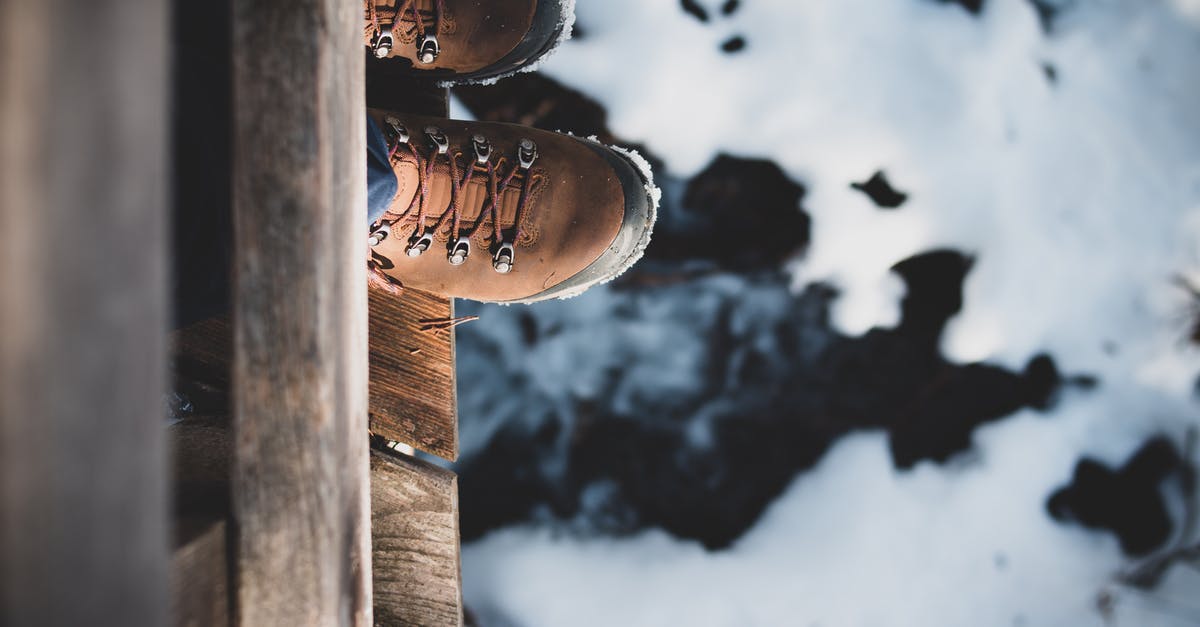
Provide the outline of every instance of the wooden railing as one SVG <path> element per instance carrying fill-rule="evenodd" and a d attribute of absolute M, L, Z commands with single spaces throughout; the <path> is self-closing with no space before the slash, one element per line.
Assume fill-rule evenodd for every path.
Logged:
<path fill-rule="evenodd" d="M 161 405 L 166 380 L 168 144 L 168 67 L 167 8 L 165 0 L 0 0 L 0 427 L 0 624 L 8 626 L 155 625 L 166 623 L 168 551 L 166 448 Z"/>
<path fill-rule="evenodd" d="M 2 150 L 0 154 L 0 411 L 0 625 L 460 625 L 463 617 L 459 564 L 457 484 L 452 472 L 394 451 L 396 441 L 452 461 L 458 453 L 452 330 L 430 322 L 453 317 L 450 300 L 410 290 L 397 297 L 367 293 L 365 274 L 364 58 L 359 4 L 337 1 L 176 3 L 174 36 L 164 0 L 99 0 L 80 5 L 59 0 L 0 0 Z M 232 278 L 231 314 L 168 334 L 170 252 L 167 225 L 173 178 L 177 257 L 185 266 Z M 445 116 L 446 92 L 431 85 L 385 77 L 368 87 L 372 105 Z M 166 425 L 167 372 L 226 401 Z M 195 151 L 183 138 L 210 133 L 212 151 Z M 177 303 L 199 279 L 183 271 L 175 290 Z"/>

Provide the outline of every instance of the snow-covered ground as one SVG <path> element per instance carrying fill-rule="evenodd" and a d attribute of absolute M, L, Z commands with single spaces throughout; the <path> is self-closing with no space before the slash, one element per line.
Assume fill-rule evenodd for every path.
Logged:
<path fill-rule="evenodd" d="M 1127 562 L 1113 536 L 1055 523 L 1044 511 L 1047 494 L 1070 480 L 1073 465 L 1084 454 L 1118 466 L 1152 433 L 1177 438 L 1197 420 L 1194 393 L 1200 355 L 1186 340 L 1194 305 L 1176 277 L 1200 278 L 1200 1 L 1188 0 L 1043 0 L 1059 12 L 1046 30 L 1030 0 L 988 0 L 979 15 L 932 0 L 744 0 L 727 16 L 721 0 L 696 0 L 709 16 L 706 23 L 681 10 L 678 0 L 582 0 L 576 8 L 583 37 L 565 44 L 541 71 L 603 103 L 617 136 L 644 144 L 679 179 L 694 175 L 720 153 L 772 160 L 805 186 L 813 230 L 807 254 L 788 267 L 795 290 L 820 280 L 841 291 L 830 312 L 837 330 L 848 335 L 897 324 L 904 286 L 890 268 L 905 258 L 934 249 L 955 249 L 975 258 L 964 287 L 964 307 L 942 334 L 942 352 L 954 362 L 984 361 L 1019 370 L 1033 353 L 1049 352 L 1063 371 L 1092 373 L 1100 383 L 1094 390 L 1069 391 L 1048 417 L 1025 411 L 975 431 L 973 453 L 953 463 L 894 470 L 883 435 L 867 432 L 843 438 L 814 469 L 798 476 L 753 528 L 728 549 L 714 552 L 654 529 L 623 539 L 564 533 L 553 524 L 526 524 L 499 530 L 463 548 L 465 600 L 486 626 L 683 625 L 1105 625 L 1099 599 L 1110 599 L 1112 622 L 1119 625 L 1200 624 L 1200 575 L 1178 567 L 1151 597 L 1114 584 L 1113 574 Z M 625 411 L 636 414 L 640 400 L 696 385 L 696 341 L 683 325 L 672 335 L 651 333 L 637 339 L 654 362 L 627 364 L 640 372 Z M 581 340 L 534 356 L 542 362 L 524 367 L 540 387 L 587 396 L 589 364 L 612 365 L 605 345 Z M 481 449 L 499 417 L 521 411 L 495 400 L 473 404 L 465 391 L 464 408 L 492 407 L 495 415 L 464 416 L 464 455 Z M 880 170 L 909 200 L 895 210 L 882 210 L 850 185 Z M 613 301 L 605 289 L 559 307 L 578 324 L 603 325 Z M 735 35 L 745 38 L 745 49 L 726 54 L 720 46 Z"/>

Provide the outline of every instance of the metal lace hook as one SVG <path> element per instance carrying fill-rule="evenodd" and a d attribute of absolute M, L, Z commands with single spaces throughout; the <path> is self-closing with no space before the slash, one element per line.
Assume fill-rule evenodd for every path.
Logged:
<path fill-rule="evenodd" d="M 439 154 L 447 154 L 449 150 L 449 144 L 448 139 L 442 130 L 433 126 L 425 127 L 425 133 L 436 146 Z"/>
<path fill-rule="evenodd" d="M 433 240 L 431 233 L 427 232 L 420 235 L 414 234 L 405 250 L 406 255 L 410 257 L 417 257 L 424 253 L 431 245 Z"/>
<path fill-rule="evenodd" d="M 396 142 L 401 143 L 407 143 L 410 138 L 408 130 L 396 117 L 389 115 L 384 119 L 390 133 Z"/>
<path fill-rule="evenodd" d="M 491 155 L 491 146 L 487 139 L 482 134 L 475 134 L 472 139 L 473 146 L 476 158 L 476 163 L 480 165 L 486 165 Z"/>
<path fill-rule="evenodd" d="M 433 63 L 440 54 L 440 45 L 435 33 L 431 32 L 426 32 L 417 41 L 418 52 L 417 57 L 420 63 L 428 65 Z"/>
<path fill-rule="evenodd" d="M 528 170 L 532 166 L 538 155 L 536 144 L 531 139 L 521 139 L 519 145 L 518 156 L 520 168 L 524 170 Z"/>
<path fill-rule="evenodd" d="M 515 250 L 511 243 L 503 242 L 497 249 L 493 259 L 493 268 L 497 273 L 506 274 L 510 272 L 515 264 Z"/>
<path fill-rule="evenodd" d="M 464 237 L 459 237 L 453 244 L 449 251 L 448 258 L 449 263 L 455 266 L 462 265 L 466 260 L 470 252 L 470 242 L 468 238 Z"/>
<path fill-rule="evenodd" d="M 376 228 L 372 231 L 369 237 L 368 242 L 371 247 L 375 247 L 381 243 L 390 235 L 391 229 L 391 225 L 387 224 L 383 224 Z"/>
<path fill-rule="evenodd" d="M 372 38 L 372 48 L 376 57 L 381 59 L 387 57 L 390 53 L 394 46 L 394 37 L 392 31 L 388 30 L 382 30 Z"/>

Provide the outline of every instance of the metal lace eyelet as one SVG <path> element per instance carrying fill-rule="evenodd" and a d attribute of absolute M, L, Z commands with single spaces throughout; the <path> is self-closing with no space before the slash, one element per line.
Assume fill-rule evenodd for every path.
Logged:
<path fill-rule="evenodd" d="M 425 64 L 432 64 L 440 53 L 440 45 L 435 33 L 430 32 L 422 35 L 417 42 L 418 54 L 417 56 L 420 63 Z"/>
<path fill-rule="evenodd" d="M 536 144 L 532 140 L 526 139 L 521 139 L 519 145 L 518 157 L 521 169 L 528 170 L 532 165 L 538 156 Z"/>
<path fill-rule="evenodd" d="M 497 249 L 493 258 L 493 268 L 497 273 L 506 274 L 510 272 L 515 264 L 515 251 L 512 243 L 502 243 Z"/>
<path fill-rule="evenodd" d="M 394 46 L 394 39 L 391 31 L 381 31 L 374 36 L 372 40 L 372 48 L 376 57 L 381 59 L 387 57 Z"/>
<path fill-rule="evenodd" d="M 398 118 L 389 115 L 385 118 L 385 122 L 391 135 L 396 142 L 401 143 L 407 143 L 410 138 L 407 128 L 400 122 Z"/>
<path fill-rule="evenodd" d="M 480 165 L 486 165 L 491 156 L 491 145 L 485 137 L 479 134 L 475 134 L 472 139 L 473 146 L 476 157 L 476 163 Z"/>
<path fill-rule="evenodd" d="M 390 234 L 390 225 L 385 224 L 374 230 L 370 234 L 368 242 L 371 247 L 375 247 L 384 241 Z"/>
<path fill-rule="evenodd" d="M 438 154 L 447 154 L 449 149 L 449 144 L 448 139 L 442 130 L 433 126 L 425 127 L 425 133 L 436 146 L 438 150 Z"/>
<path fill-rule="evenodd" d="M 466 260 L 470 252 L 470 243 L 468 239 L 464 237 L 460 237 L 455 241 L 448 254 L 448 260 L 450 264 L 455 266 L 462 265 Z"/>
<path fill-rule="evenodd" d="M 418 236 L 414 234 L 405 250 L 406 255 L 410 257 L 417 257 L 424 253 L 431 245 L 433 240 L 431 233 L 427 232 Z"/>

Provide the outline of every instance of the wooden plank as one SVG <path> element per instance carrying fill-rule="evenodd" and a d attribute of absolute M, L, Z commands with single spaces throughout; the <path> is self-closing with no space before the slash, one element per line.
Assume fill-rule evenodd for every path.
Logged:
<path fill-rule="evenodd" d="M 190 518 L 181 520 L 176 526 L 176 539 L 170 574 L 171 604 L 170 608 L 171 624 L 177 627 L 216 627 L 229 624 L 228 549 L 225 519 L 198 519 Z"/>
<path fill-rule="evenodd" d="M 171 355 L 174 368 L 178 376 L 207 385 L 225 389 L 229 389 L 233 350 L 233 329 L 229 316 L 220 316 L 199 322 L 172 332 L 170 336 Z"/>
<path fill-rule="evenodd" d="M 172 476 L 174 512 L 176 518 L 227 518 L 231 512 L 230 499 L 230 477 L 232 453 L 232 442 L 229 434 L 230 426 L 227 420 L 214 417 L 192 417 L 174 424 L 169 429 L 173 471 Z"/>
<path fill-rule="evenodd" d="M 171 624 L 178 626 L 205 627 L 212 625 L 230 625 L 230 567 L 227 525 L 229 514 L 230 471 L 232 447 L 229 421 L 220 418 L 198 417 L 177 422 L 168 428 L 173 469 L 172 477 L 175 517 L 175 536 L 170 578 L 171 596 Z"/>
<path fill-rule="evenodd" d="M 166 453 L 161 402 L 165 388 L 167 300 L 167 134 L 168 21 L 164 0 L 0 0 L 0 287 L 0 566 L 0 625 L 158 625 L 167 622 L 168 547 Z"/>
<path fill-rule="evenodd" d="M 457 404 L 453 329 L 428 329 L 429 321 L 453 319 L 453 306 L 450 299 L 407 288 L 397 297 L 373 288 L 370 292 L 370 431 L 387 439 L 401 442 L 452 461 L 458 458 Z"/>
<path fill-rule="evenodd" d="M 458 625 L 462 620 L 457 483 L 454 473 L 406 456 L 373 449 L 370 455 L 375 618 L 378 625 Z M 231 442 L 228 424 L 219 419 L 201 418 L 182 421 L 170 429 L 177 456 L 176 481 L 182 485 L 181 494 L 220 494 L 228 487 Z M 180 506 L 189 518 L 212 516 L 212 511 L 198 511 L 204 507 L 193 504 Z"/>
<path fill-rule="evenodd" d="M 454 473 L 410 457 L 372 450 L 372 506 L 375 615 L 380 625 L 463 625 L 459 548 L 459 521 L 457 479 Z"/>
<path fill-rule="evenodd" d="M 429 320 L 454 318 L 451 299 L 415 290 L 405 290 L 398 298 L 372 289 L 369 300 L 370 373 L 369 428 L 372 433 L 453 461 L 458 454 L 456 384 L 453 329 L 421 331 Z M 232 339 L 232 328 L 227 318 L 221 317 L 194 324 L 171 335 L 177 374 L 194 383 L 219 387 L 228 385 Z"/>
<path fill-rule="evenodd" d="M 234 313 L 233 424 L 235 433 L 232 496 L 237 542 L 236 623 L 243 625 L 371 625 L 367 408 L 367 358 L 364 217 L 366 210 L 363 57 L 361 35 L 362 5 L 340 0 L 299 0 L 281 3 L 235 0 L 233 13 L 234 117 Z"/>

